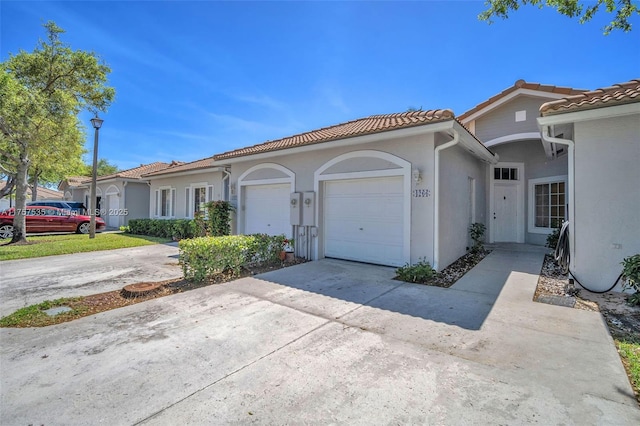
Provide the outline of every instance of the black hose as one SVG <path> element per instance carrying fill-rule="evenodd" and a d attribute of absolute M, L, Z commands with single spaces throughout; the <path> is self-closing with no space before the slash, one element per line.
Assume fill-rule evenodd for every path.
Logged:
<path fill-rule="evenodd" d="M 573 272 L 569 269 L 570 259 L 569 228 L 569 221 L 565 221 L 562 226 L 554 254 L 554 258 L 556 262 L 561 267 L 564 274 L 569 273 L 580 286 L 591 293 L 600 294 L 611 291 L 615 287 L 622 276 L 622 272 L 618 277 L 610 288 L 602 291 L 594 290 L 588 288 L 581 283 Z"/>

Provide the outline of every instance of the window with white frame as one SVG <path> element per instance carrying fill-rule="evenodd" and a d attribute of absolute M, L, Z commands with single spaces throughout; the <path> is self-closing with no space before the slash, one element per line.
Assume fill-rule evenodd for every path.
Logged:
<path fill-rule="evenodd" d="M 155 210 L 155 216 L 165 218 L 174 217 L 175 195 L 175 188 L 167 187 L 162 187 L 155 191 L 156 195 Z"/>
<path fill-rule="evenodd" d="M 549 233 L 555 228 L 561 226 L 562 222 L 567 219 L 567 176 L 555 176 L 555 177 L 535 179 L 529 180 L 529 232 Z"/>
<path fill-rule="evenodd" d="M 208 202 L 213 200 L 213 186 L 206 183 L 198 183 L 186 188 L 185 200 L 186 204 L 186 217 L 194 217 L 195 213 L 198 212 L 205 214 L 206 210 L 205 205 Z"/>

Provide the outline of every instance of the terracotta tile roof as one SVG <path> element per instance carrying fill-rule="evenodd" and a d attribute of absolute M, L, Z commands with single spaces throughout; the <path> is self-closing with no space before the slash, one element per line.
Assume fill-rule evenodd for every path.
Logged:
<path fill-rule="evenodd" d="M 417 111 L 389 114 L 375 115 L 323 128 L 276 140 L 266 142 L 256 145 L 218 154 L 213 157 L 216 161 L 237 157 L 309 145 L 371 134 L 428 124 L 441 121 L 453 120 L 455 117 L 452 111 L 447 109 L 439 110 Z"/>
<path fill-rule="evenodd" d="M 515 82 L 514 85 L 504 90 L 498 94 L 475 106 L 458 117 L 459 120 L 463 120 L 493 103 L 519 89 L 526 89 L 539 91 L 557 94 L 570 95 L 578 94 L 584 92 L 585 90 L 566 87 L 548 85 L 544 85 L 537 83 L 530 83 L 520 79 Z"/>
<path fill-rule="evenodd" d="M 73 176 L 66 178 L 66 180 L 69 186 L 77 186 L 91 181 L 91 177 L 81 176 Z"/>
<path fill-rule="evenodd" d="M 144 174 L 144 177 L 151 177 L 161 175 L 171 174 L 180 172 L 196 170 L 210 168 L 215 166 L 214 157 L 210 157 L 201 159 L 186 163 L 182 163 L 176 164 L 164 169 Z"/>
<path fill-rule="evenodd" d="M 584 92 L 576 95 L 570 96 L 543 104 L 540 108 L 540 112 L 543 116 L 569 112 L 580 110 L 604 107 L 636 102 L 640 102 L 640 79 L 636 79 L 623 83 L 615 84 L 612 86 Z"/>
<path fill-rule="evenodd" d="M 174 162 L 170 163 L 172 164 L 161 162 L 156 162 L 148 164 L 143 164 L 138 167 L 133 168 L 115 173 L 98 177 L 97 180 L 100 181 L 116 178 L 120 178 L 139 179 L 144 175 L 150 173 L 158 171 L 163 170 L 174 165 L 184 164 L 181 162 Z"/>

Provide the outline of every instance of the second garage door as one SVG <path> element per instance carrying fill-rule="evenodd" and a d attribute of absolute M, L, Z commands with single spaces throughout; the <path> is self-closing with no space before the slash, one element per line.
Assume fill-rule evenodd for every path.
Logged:
<path fill-rule="evenodd" d="M 288 184 L 275 184 L 273 185 L 256 185 L 246 186 L 244 195 L 245 201 L 245 234 L 249 234 L 262 233 L 270 235 L 278 235 L 283 234 L 291 238 L 291 231 L 289 206 L 290 190 L 291 186 Z"/>
<path fill-rule="evenodd" d="M 404 210 L 403 177 L 392 177 L 327 181 L 324 187 L 324 228 L 325 256 L 330 257 L 393 266 L 402 266 L 404 262 L 403 254 L 404 242 Z"/>

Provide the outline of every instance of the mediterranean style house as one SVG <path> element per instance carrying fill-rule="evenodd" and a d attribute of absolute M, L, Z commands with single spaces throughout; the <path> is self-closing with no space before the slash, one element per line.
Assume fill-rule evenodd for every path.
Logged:
<path fill-rule="evenodd" d="M 90 209 L 95 207 L 110 228 L 117 228 L 126 225 L 130 219 L 143 218 L 149 218 L 150 194 L 149 181 L 143 178 L 144 174 L 162 170 L 182 164 L 177 162 L 167 163 L 155 162 L 108 175 L 100 176 L 97 179 L 95 204 L 90 199 L 91 177 L 70 177 L 61 182 L 57 188 L 64 194 L 64 200 L 83 202 L 86 207 Z"/>
<path fill-rule="evenodd" d="M 477 222 L 487 225 L 486 242 L 544 245 L 548 235 L 564 221 L 569 220 L 571 270 L 582 283 L 595 290 L 607 289 L 620 272 L 622 259 L 640 251 L 640 79 L 590 91 L 520 81 L 459 116 L 446 109 L 375 115 L 227 152 L 184 164 L 155 163 L 154 170 L 145 169 L 125 185 L 121 175 L 101 179 L 101 195 L 124 195 L 134 183 L 146 186 L 146 200 L 136 211 L 139 217 L 189 218 L 209 200 L 228 200 L 236 207 L 232 231 L 239 234 L 282 234 L 295 239 L 296 254 L 313 260 L 327 257 L 394 266 L 426 260 L 439 271 L 467 252 L 471 244 L 467 227 Z M 83 182 L 78 198 L 84 200 L 89 189 Z M 109 197 L 108 205 L 125 206 L 127 199 L 114 203 Z"/>

